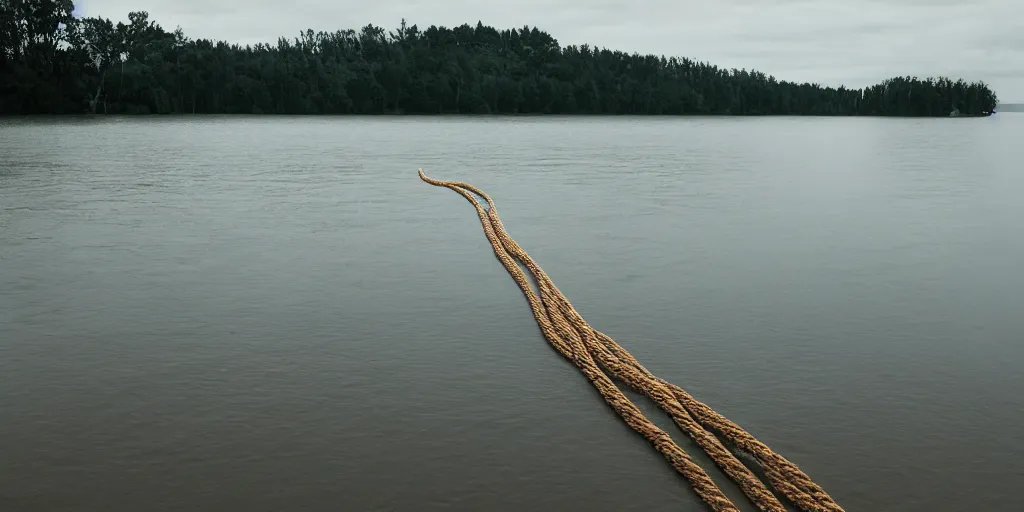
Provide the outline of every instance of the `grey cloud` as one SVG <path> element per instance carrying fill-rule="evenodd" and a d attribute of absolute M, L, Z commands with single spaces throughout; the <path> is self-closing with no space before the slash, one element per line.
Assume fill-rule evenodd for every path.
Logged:
<path fill-rule="evenodd" d="M 897 75 L 929 76 L 942 74 L 987 81 L 1004 100 L 1024 101 L 1024 3 L 1020 0 L 731 0 L 706 1 L 636 0 L 593 0 L 585 2 L 562 0 L 525 0 L 490 4 L 476 0 L 437 0 L 429 3 L 410 0 L 378 0 L 358 3 L 327 0 L 294 0 L 287 2 L 259 0 L 79 0 L 79 12 L 124 20 L 130 10 L 147 10 L 164 28 L 182 27 L 189 36 L 228 40 L 244 44 L 275 41 L 279 36 L 293 37 L 306 28 L 317 30 L 357 29 L 369 23 L 393 29 L 403 17 L 423 28 L 433 24 L 449 26 L 480 21 L 499 28 L 537 26 L 549 32 L 563 44 L 586 44 L 613 49 L 688 57 L 730 68 L 757 69 L 784 79 L 860 87 Z"/>

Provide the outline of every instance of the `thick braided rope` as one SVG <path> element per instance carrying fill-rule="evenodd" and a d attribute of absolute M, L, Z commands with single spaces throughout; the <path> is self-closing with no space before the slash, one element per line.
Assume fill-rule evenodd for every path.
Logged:
<path fill-rule="evenodd" d="M 597 334 L 602 344 L 648 378 L 668 387 L 692 415 L 700 418 L 703 426 L 716 430 L 728 440 L 755 457 L 766 469 L 767 476 L 793 501 L 808 511 L 843 511 L 826 492 L 816 484 L 794 464 L 779 455 L 738 426 L 722 416 L 706 405 L 696 400 L 683 389 L 655 377 L 624 349 L 608 336 L 590 328 L 550 279 L 509 236 L 501 223 L 493 200 L 480 189 L 464 183 L 458 185 L 479 195 L 488 202 L 489 214 L 496 231 L 506 245 L 531 271 L 537 280 L 553 291 L 562 308 L 574 319 L 574 323 Z M 748 493 L 754 503 L 760 502 Z M 720 461 L 709 451 L 715 462 Z M 689 429 L 681 425 L 679 426 L 689 433 Z M 732 476 L 731 470 L 722 467 Z M 736 479 L 743 486 L 743 482 Z"/>
<path fill-rule="evenodd" d="M 820 487 L 816 484 L 794 464 L 773 451 L 737 425 L 728 420 L 706 405 L 696 400 L 683 389 L 655 377 L 624 349 L 608 336 L 590 328 L 539 266 L 508 235 L 500 221 L 493 199 L 483 191 L 469 184 L 453 182 L 458 186 L 481 196 L 487 201 L 489 208 L 488 213 L 496 232 L 510 252 L 530 270 L 542 289 L 550 289 L 567 315 L 573 317 L 575 324 L 596 334 L 601 344 L 616 357 L 621 358 L 646 377 L 668 387 L 678 400 L 692 416 L 697 418 L 703 426 L 717 432 L 739 448 L 755 457 L 765 470 L 766 475 L 775 487 L 803 510 L 814 511 L 841 512 L 842 508 Z M 709 448 L 691 433 L 692 429 L 679 423 L 687 421 L 679 417 L 645 389 L 637 389 L 656 401 L 671 415 L 678 425 L 699 443 L 723 470 L 739 483 L 751 500 L 764 510 L 771 510 L 771 499 L 763 500 L 753 495 L 761 492 L 756 489 L 747 490 L 750 484 L 746 479 L 753 476 L 749 470 L 730 468 L 730 459 L 717 457 L 713 447 Z M 598 350 L 595 356 L 607 367 L 610 362 L 606 353 Z M 637 390 L 636 385 L 617 375 L 616 376 Z"/>
<path fill-rule="evenodd" d="M 629 425 L 655 445 L 691 483 L 699 495 L 715 510 L 736 510 L 707 475 L 664 432 L 649 422 L 607 377 L 595 363 L 632 388 L 650 398 L 671 416 L 674 422 L 697 443 L 728 476 L 738 483 L 751 502 L 763 511 L 782 512 L 785 508 L 764 484 L 705 428 L 712 429 L 757 459 L 773 486 L 803 510 L 810 512 L 842 512 L 841 508 L 819 487 L 789 461 L 776 454 L 740 428 L 688 394 L 680 388 L 654 376 L 611 338 L 589 326 L 544 272 L 508 234 L 501 223 L 494 201 L 481 190 L 467 183 L 442 181 L 429 178 L 420 170 L 420 178 L 429 184 L 449 188 L 464 196 L 476 208 L 486 235 L 498 257 L 526 296 L 543 334 L 552 346 L 580 368 L 607 401 Z M 539 300 L 516 261 L 523 264 L 533 276 L 540 291 Z M 472 194 L 477 194 L 488 203 L 488 210 L 484 209 Z"/>

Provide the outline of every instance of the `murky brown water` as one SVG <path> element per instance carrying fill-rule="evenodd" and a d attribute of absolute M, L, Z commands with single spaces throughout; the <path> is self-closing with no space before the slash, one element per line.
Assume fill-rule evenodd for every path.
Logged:
<path fill-rule="evenodd" d="M 510 233 L 539 261 L 592 325 L 614 336 L 654 372 L 682 385 L 805 469 L 850 511 L 1017 510 L 1024 477 L 1024 270 L 1024 115 L 1001 114 L 988 119 L 916 120 L 797 118 L 730 119 L 542 118 L 257 118 L 0 120 L 0 511 L 541 510 L 704 510 L 684 479 L 609 410 L 580 374 L 545 344 L 519 291 L 493 256 L 471 207 L 455 194 L 417 181 L 417 166 L 438 178 L 470 181 L 494 195 Z M 649 402 L 639 404 L 681 441 L 681 435 Z"/>

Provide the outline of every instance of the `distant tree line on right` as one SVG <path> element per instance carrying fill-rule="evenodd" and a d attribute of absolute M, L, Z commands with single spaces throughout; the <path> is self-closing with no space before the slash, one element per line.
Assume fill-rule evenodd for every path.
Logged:
<path fill-rule="evenodd" d="M 860 99 L 855 105 L 855 113 L 869 115 L 924 116 L 965 115 L 988 115 L 996 111 L 997 99 L 995 93 L 982 82 L 968 83 L 962 80 L 953 81 L 947 78 L 931 78 L 923 80 L 913 77 L 897 77 L 864 89 Z"/>

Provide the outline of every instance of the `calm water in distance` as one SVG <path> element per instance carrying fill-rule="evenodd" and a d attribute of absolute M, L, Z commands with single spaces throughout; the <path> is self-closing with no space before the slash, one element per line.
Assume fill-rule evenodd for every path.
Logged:
<path fill-rule="evenodd" d="M 545 269 L 590 323 L 616 338 L 655 373 L 686 388 L 803 468 L 849 511 L 1021 510 L 1024 465 L 1024 114 L 1002 114 L 984 119 L 738 118 L 347 118 L 233 117 L 0 120 L 0 511 L 21 511 L 705 510 L 684 479 L 605 405 L 582 376 L 543 341 L 521 293 L 492 254 L 472 208 L 457 194 L 418 181 L 417 166 L 437 178 L 469 181 L 494 195 L 510 233 Z M 649 401 L 638 404 L 688 449 L 693 447 Z M 749 507 L 735 487 L 725 486 L 739 504 Z"/>

